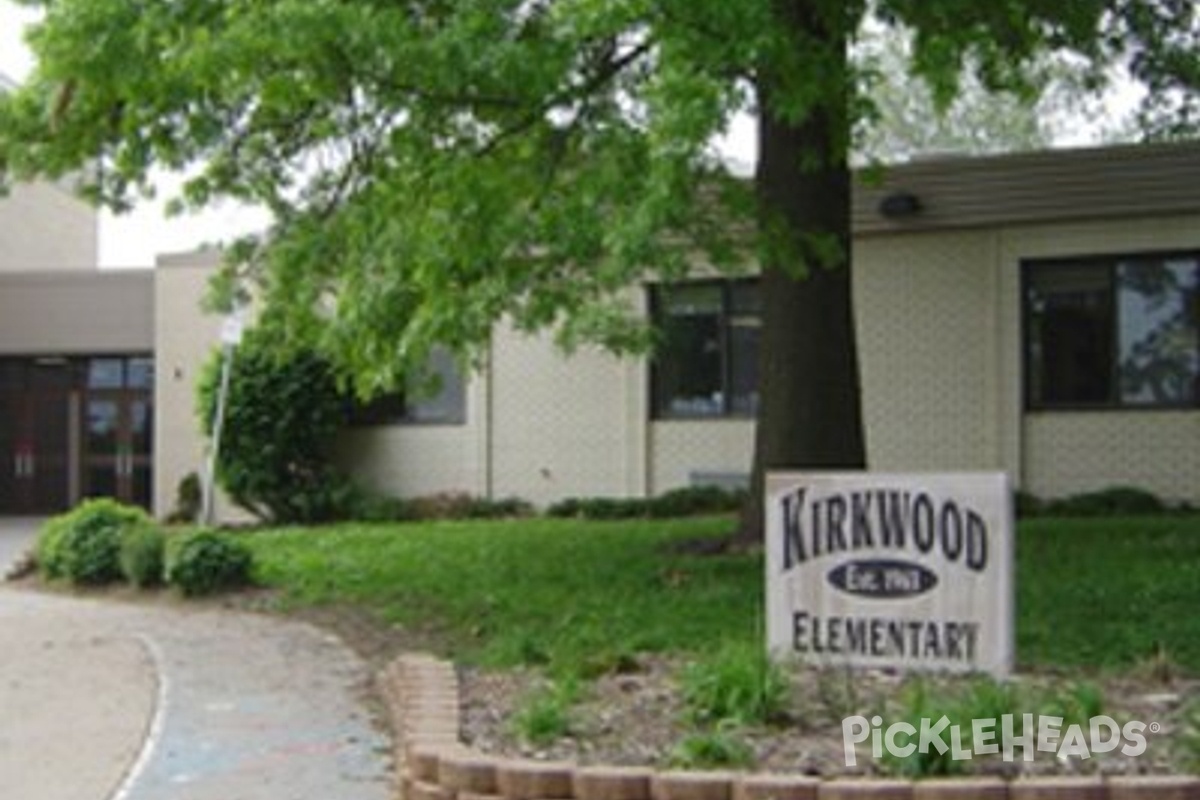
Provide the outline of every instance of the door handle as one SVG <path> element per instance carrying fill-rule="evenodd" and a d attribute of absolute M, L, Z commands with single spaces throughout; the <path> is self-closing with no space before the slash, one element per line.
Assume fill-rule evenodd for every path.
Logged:
<path fill-rule="evenodd" d="M 34 477 L 36 470 L 36 465 L 34 453 L 30 452 L 25 454 L 26 464 L 26 469 L 25 476 L 30 478 Z"/>
<path fill-rule="evenodd" d="M 23 455 L 19 452 L 15 452 L 13 459 L 13 465 L 14 475 L 16 478 L 20 478 L 24 477 L 23 469 L 24 465 Z"/>

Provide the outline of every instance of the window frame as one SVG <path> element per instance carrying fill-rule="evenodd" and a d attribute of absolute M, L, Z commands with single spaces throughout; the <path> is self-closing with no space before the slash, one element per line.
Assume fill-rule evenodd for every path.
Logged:
<path fill-rule="evenodd" d="M 1082 255 L 1021 258 L 1019 262 L 1020 276 L 1021 367 L 1023 410 L 1027 413 L 1080 412 L 1139 412 L 1200 410 L 1200 392 L 1196 393 L 1191 402 L 1134 402 L 1121 400 L 1120 338 L 1121 334 L 1119 270 L 1122 263 L 1152 261 L 1165 262 L 1177 259 L 1191 259 L 1200 282 L 1200 248 L 1177 248 L 1162 250 L 1104 252 Z M 1034 280 L 1033 274 L 1040 267 L 1081 267 L 1090 266 L 1102 271 L 1106 280 L 1107 298 L 1112 317 L 1109 345 L 1112 356 L 1109 366 L 1110 394 L 1108 400 L 1097 402 L 1045 402 L 1034 398 L 1032 322 L 1031 292 Z M 1200 319 L 1197 319 L 1196 352 L 1200 355 Z"/>
<path fill-rule="evenodd" d="M 722 399 L 722 410 L 716 413 L 673 411 L 663 405 L 664 399 L 659 377 L 660 352 L 653 352 L 649 360 L 648 378 L 649 382 L 650 419 L 656 421 L 755 420 L 758 414 L 735 410 L 731 391 L 734 384 L 734 361 L 732 357 L 733 331 L 732 319 L 747 315 L 734 313 L 733 294 L 737 286 L 761 286 L 760 279 L 756 276 L 734 278 L 706 278 L 676 282 L 661 282 L 647 285 L 649 300 L 648 304 L 653 325 L 658 330 L 662 330 L 666 318 L 664 292 L 678 287 L 716 287 L 720 293 L 718 320 L 718 333 L 721 359 L 720 380 Z M 761 307 L 758 317 L 761 327 Z"/>

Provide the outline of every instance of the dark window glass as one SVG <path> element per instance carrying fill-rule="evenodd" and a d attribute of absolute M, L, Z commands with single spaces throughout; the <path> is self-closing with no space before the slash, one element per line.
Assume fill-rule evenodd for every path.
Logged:
<path fill-rule="evenodd" d="M 1119 321 L 1118 349 L 1121 402 L 1128 404 L 1191 405 L 1197 403 L 1200 384 L 1200 328 L 1197 317 L 1200 310 L 1199 271 L 1196 258 L 1133 260 L 1119 263 L 1116 272 Z"/>
<path fill-rule="evenodd" d="M 1196 406 L 1200 400 L 1200 261 L 1194 256 L 1142 256 L 1028 264 L 1026 271 L 1026 375 L 1030 407 L 1081 407 Z"/>
<path fill-rule="evenodd" d="M 86 417 L 85 443 L 88 454 L 99 455 L 111 455 L 116 453 L 118 440 L 120 408 L 115 400 L 93 400 L 88 401 L 85 411 Z"/>
<path fill-rule="evenodd" d="M 661 291 L 659 305 L 663 342 L 656 365 L 658 412 L 665 415 L 706 416 L 724 414 L 722 341 L 721 330 L 722 308 L 722 292 L 718 285 L 668 287 Z"/>
<path fill-rule="evenodd" d="M 153 359 L 142 357 L 130 358 L 127 365 L 127 383 L 130 388 L 153 389 L 154 379 Z"/>
<path fill-rule="evenodd" d="M 13 359 L 0 359 L 0 389 L 24 389 L 26 381 L 26 371 L 24 362 Z"/>
<path fill-rule="evenodd" d="M 422 423 L 439 423 L 444 424 L 461 423 L 465 421 L 465 387 L 461 370 L 451 353 L 445 350 L 437 350 L 432 356 L 428 374 L 425 378 L 414 382 L 408 389 L 407 421 Z"/>
<path fill-rule="evenodd" d="M 87 386 L 93 389 L 103 389 L 120 388 L 124 386 L 124 360 L 119 358 L 95 358 L 88 361 Z"/>
<path fill-rule="evenodd" d="M 1033 269 L 1028 283 L 1030 388 L 1035 402 L 1050 405 L 1080 405 L 1108 403 L 1113 394 L 1112 345 L 1113 312 L 1107 271 L 1092 265 L 1065 265 Z"/>
<path fill-rule="evenodd" d="M 437 350 L 431 358 L 429 368 L 424 375 L 415 377 L 406 390 L 385 393 L 365 403 L 349 400 L 348 416 L 351 424 L 365 426 L 407 423 L 442 424 L 462 424 L 465 420 L 465 381 L 457 363 L 448 351 Z"/>
<path fill-rule="evenodd" d="M 744 282 L 706 282 L 660 287 L 655 290 L 653 307 L 663 339 L 652 366 L 656 416 L 665 417 L 725 416 L 730 415 L 752 416 L 757 412 L 758 390 L 757 359 L 760 315 L 757 283 Z"/>

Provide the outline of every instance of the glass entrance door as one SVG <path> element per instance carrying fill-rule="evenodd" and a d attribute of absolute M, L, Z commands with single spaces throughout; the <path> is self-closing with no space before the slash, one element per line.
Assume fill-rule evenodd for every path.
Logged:
<path fill-rule="evenodd" d="M 73 377 L 72 365 L 64 359 L 47 358 L 28 361 L 6 360 L 0 363 L 0 513 L 37 514 L 58 512 L 66 508 L 70 501 L 70 399 Z"/>
<path fill-rule="evenodd" d="M 152 426 L 153 420 L 151 396 L 152 368 L 150 360 L 143 358 L 96 358 L 89 361 L 82 417 L 83 425 L 81 479 L 83 496 L 88 497 L 105 496 L 148 507 L 151 501 L 152 471 Z"/>

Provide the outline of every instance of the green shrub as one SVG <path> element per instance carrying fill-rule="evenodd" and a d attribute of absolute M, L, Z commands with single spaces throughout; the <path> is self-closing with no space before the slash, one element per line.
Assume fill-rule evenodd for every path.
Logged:
<path fill-rule="evenodd" d="M 467 519 L 503 519 L 524 518 L 532 516 L 535 512 L 532 504 L 518 497 L 507 497 L 498 499 L 474 498 L 467 510 Z"/>
<path fill-rule="evenodd" d="M 546 508 L 544 512 L 546 516 L 554 518 L 563 518 L 570 519 L 582 517 L 580 498 L 566 498 L 566 499 L 553 503 Z"/>
<path fill-rule="evenodd" d="M 728 513 L 740 509 L 746 497 L 745 492 L 738 490 L 728 490 L 712 486 L 699 486 L 675 489 L 653 498 L 617 498 L 607 497 L 585 498 L 568 498 L 550 505 L 545 512 L 547 516 L 562 518 L 580 518 L 594 520 L 617 520 L 641 518 L 676 518 L 708 514 Z"/>
<path fill-rule="evenodd" d="M 1047 515 L 1078 517 L 1149 515 L 1161 514 L 1168 510 L 1166 504 L 1152 492 L 1132 487 L 1111 487 L 1100 491 L 1077 494 L 1064 498 L 1049 501 L 1045 504 L 1044 511 Z"/>
<path fill-rule="evenodd" d="M 674 768 L 690 769 L 747 768 L 753 766 L 756 757 L 751 746 L 738 736 L 731 726 L 725 725 L 716 729 L 689 734 L 673 748 L 669 756 L 669 766 Z"/>
<path fill-rule="evenodd" d="M 120 554 L 122 531 L 128 527 L 151 523 L 148 515 L 139 508 L 123 505 L 109 498 L 100 498 L 86 501 L 71 511 L 53 518 L 45 523 L 40 531 L 36 548 L 37 559 L 42 576 L 50 580 L 64 579 L 73 583 L 97 585 L 121 579 Z"/>
<path fill-rule="evenodd" d="M 1029 492 L 1019 490 L 1014 493 L 1014 505 L 1015 513 L 1018 518 L 1025 518 L 1034 517 L 1044 513 L 1046 509 L 1046 502 Z"/>
<path fill-rule="evenodd" d="M 168 524 L 192 524 L 198 521 L 202 507 L 203 497 L 203 491 L 200 476 L 195 472 L 190 472 L 181 479 L 177 487 L 177 493 L 174 507 L 165 519 Z"/>
<path fill-rule="evenodd" d="M 137 588 L 145 588 L 161 584 L 163 580 L 164 564 L 165 535 L 159 527 L 150 523 L 130 525 L 123 530 L 120 541 L 119 562 L 122 574 L 128 583 Z"/>
<path fill-rule="evenodd" d="M 345 402 L 330 364 L 312 351 L 281 352 L 273 337 L 259 328 L 248 331 L 232 362 L 228 400 L 221 439 L 217 479 L 236 503 L 264 520 L 280 523 L 314 523 L 344 518 L 355 494 L 351 480 L 332 465 L 332 449 L 336 435 L 345 422 Z M 207 363 L 200 382 L 198 407 L 202 429 L 209 433 L 215 414 L 222 362 L 219 351 Z"/>
<path fill-rule="evenodd" d="M 409 501 L 356 486 L 351 493 L 347 502 L 345 512 L 347 518 L 357 521 L 375 523 L 412 521 L 416 519 L 414 509 Z"/>
<path fill-rule="evenodd" d="M 671 490 L 650 500 L 647 509 L 648 515 L 655 518 L 670 518 L 734 512 L 740 510 L 748 494 L 742 490 L 730 490 L 715 486 L 695 486 Z"/>
<path fill-rule="evenodd" d="M 534 746 L 545 746 L 570 733 L 573 707 L 579 697 L 579 685 L 574 679 L 566 678 L 552 683 L 528 696 L 514 714 L 511 721 L 514 732 L 522 741 Z"/>
<path fill-rule="evenodd" d="M 709 659 L 695 663 L 684 670 L 681 679 L 682 696 L 691 718 L 698 723 L 723 723 L 754 724 L 778 721 L 783 718 L 789 695 L 789 684 L 786 674 L 761 647 L 751 644 L 726 644 Z"/>
<path fill-rule="evenodd" d="M 533 514 L 533 506 L 526 501 L 513 497 L 493 500 L 459 492 L 447 492 L 414 498 L 404 502 L 410 519 L 417 520 L 450 520 L 522 518 Z"/>
<path fill-rule="evenodd" d="M 223 589 L 237 588 L 249 584 L 251 575 L 252 553 L 245 544 L 227 535 L 211 531 L 201 531 L 183 535 L 171 541 L 167 549 L 165 577 L 168 583 L 179 588 L 186 597 L 210 594 Z"/>

